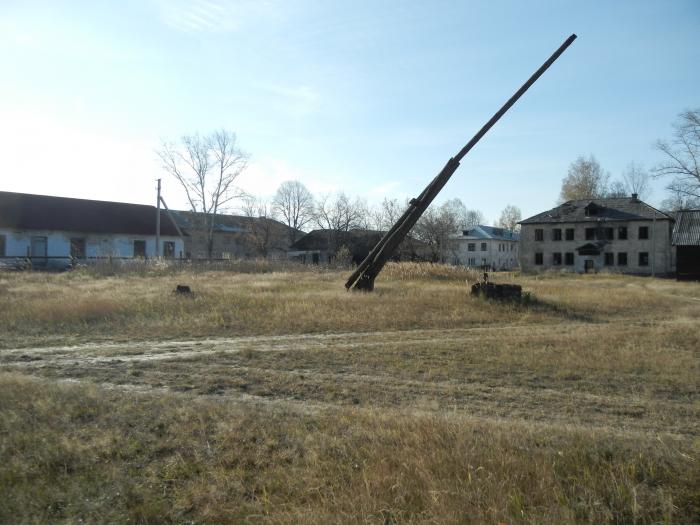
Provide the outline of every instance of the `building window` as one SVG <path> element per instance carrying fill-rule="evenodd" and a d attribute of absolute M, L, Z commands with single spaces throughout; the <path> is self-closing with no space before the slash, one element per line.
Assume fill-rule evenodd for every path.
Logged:
<path fill-rule="evenodd" d="M 562 239 L 562 230 L 559 228 L 557 228 L 552 230 L 553 240 L 556 241 L 561 241 Z"/>
<path fill-rule="evenodd" d="M 604 230 L 605 239 L 608 240 L 613 240 L 614 238 L 614 229 L 611 227 L 606 227 Z"/>
<path fill-rule="evenodd" d="M 6 255 L 6 236 L 4 235 L 0 235 L 0 257 L 5 257 Z"/>
<path fill-rule="evenodd" d="M 175 242 L 173 241 L 164 241 L 163 244 L 163 257 L 168 258 L 173 258 L 175 255 Z"/>
<path fill-rule="evenodd" d="M 649 228 L 646 226 L 641 226 L 639 227 L 638 238 L 639 240 L 648 239 L 649 237 Z"/>
<path fill-rule="evenodd" d="M 574 264 L 574 253 L 572 252 L 567 252 L 565 255 L 565 264 L 569 266 L 575 265 Z"/>
<path fill-rule="evenodd" d="M 627 227 L 625 226 L 620 226 L 618 229 L 618 239 L 621 240 L 625 240 L 628 238 L 627 233 Z"/>
<path fill-rule="evenodd" d="M 133 257 L 137 257 L 144 258 L 146 257 L 146 240 L 134 240 L 133 243 Z"/>
<path fill-rule="evenodd" d="M 84 259 L 86 256 L 86 244 L 84 238 L 70 238 L 70 248 L 71 258 L 76 259 Z"/>
<path fill-rule="evenodd" d="M 469 252 L 477 251 L 476 250 L 476 244 L 474 243 L 468 243 L 468 245 L 467 247 Z"/>
<path fill-rule="evenodd" d="M 476 258 L 469 258 L 468 261 L 468 266 L 472 266 L 472 267 L 476 266 Z"/>
<path fill-rule="evenodd" d="M 544 239 L 543 229 L 535 229 L 535 240 L 538 241 L 543 241 Z"/>
<path fill-rule="evenodd" d="M 481 243 L 481 251 L 487 251 L 487 243 L 483 242 L 485 243 Z"/>
<path fill-rule="evenodd" d="M 567 228 L 565 231 L 565 239 L 568 241 L 573 241 L 574 239 L 574 229 L 572 228 Z"/>
<path fill-rule="evenodd" d="M 607 266 L 611 266 L 614 265 L 614 253 L 609 252 L 604 254 L 605 258 L 603 263 Z"/>
<path fill-rule="evenodd" d="M 535 253 L 535 264 L 538 265 L 542 265 L 543 263 L 543 253 L 539 252 Z"/>
<path fill-rule="evenodd" d="M 619 252 L 617 255 L 617 265 L 620 266 L 627 266 L 627 253 L 625 252 Z"/>
<path fill-rule="evenodd" d="M 594 228 L 586 228 L 585 231 L 585 239 L 588 240 L 594 240 L 595 238 L 595 233 L 596 229 Z"/>
<path fill-rule="evenodd" d="M 557 252 L 552 254 L 552 264 L 555 266 L 560 266 L 562 263 L 562 254 L 559 252 Z"/>
<path fill-rule="evenodd" d="M 639 266 L 648 266 L 649 264 L 649 253 L 647 252 L 641 252 L 637 255 L 639 255 Z"/>

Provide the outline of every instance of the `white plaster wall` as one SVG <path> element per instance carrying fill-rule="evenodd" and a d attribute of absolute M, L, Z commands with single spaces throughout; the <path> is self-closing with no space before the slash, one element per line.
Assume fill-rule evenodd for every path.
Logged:
<path fill-rule="evenodd" d="M 513 269 L 518 267 L 518 243 L 515 241 L 501 241 L 490 239 L 470 239 L 467 237 L 460 237 L 452 240 L 457 243 L 456 256 L 456 263 L 462 265 L 469 265 L 469 259 L 474 258 L 477 266 L 481 266 L 484 262 L 496 269 L 504 268 L 509 269 Z M 468 244 L 473 243 L 476 245 L 476 251 L 472 252 L 468 251 Z M 487 248 L 486 252 L 481 250 L 481 243 L 487 243 Z M 505 251 L 499 251 L 499 244 L 505 245 Z"/>

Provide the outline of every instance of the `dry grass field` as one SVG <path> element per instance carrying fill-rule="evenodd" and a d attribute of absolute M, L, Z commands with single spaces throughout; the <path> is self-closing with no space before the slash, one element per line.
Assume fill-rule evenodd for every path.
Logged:
<path fill-rule="evenodd" d="M 518 305 L 469 297 L 465 280 L 477 277 L 462 269 L 418 264 L 391 264 L 379 278 L 375 294 L 346 293 L 342 285 L 348 271 L 164 272 L 99 276 L 89 272 L 0 274 L 0 523 L 700 523 L 700 283 L 606 275 L 497 276 L 496 280 L 520 282 L 531 298 Z M 171 292 L 180 282 L 194 289 L 195 297 L 179 297 Z"/>

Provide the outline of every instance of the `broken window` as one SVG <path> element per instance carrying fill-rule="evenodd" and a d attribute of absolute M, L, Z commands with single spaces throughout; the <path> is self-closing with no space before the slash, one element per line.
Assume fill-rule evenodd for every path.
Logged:
<path fill-rule="evenodd" d="M 542 241 L 544 240 L 543 229 L 535 229 L 535 240 L 538 241 Z"/>
<path fill-rule="evenodd" d="M 481 251 L 487 251 L 487 243 L 481 243 Z"/>
<path fill-rule="evenodd" d="M 567 252 L 565 255 L 565 264 L 569 266 L 574 265 L 574 253 L 572 252 Z"/>
<path fill-rule="evenodd" d="M 543 263 L 543 253 L 539 252 L 535 253 L 535 264 L 538 265 L 542 265 Z"/>
<path fill-rule="evenodd" d="M 554 266 L 558 266 L 562 264 L 562 255 L 560 252 L 556 252 L 552 254 L 552 263 Z"/>
<path fill-rule="evenodd" d="M 86 244 L 84 238 L 70 238 L 70 254 L 71 258 L 78 259 L 84 259 L 86 256 Z"/>
<path fill-rule="evenodd" d="M 571 241 L 574 240 L 574 228 L 567 228 L 565 232 L 565 237 L 567 241 Z"/>
<path fill-rule="evenodd" d="M 649 237 L 649 228 L 646 226 L 641 226 L 639 227 L 638 238 L 639 240 L 648 239 Z"/>
<path fill-rule="evenodd" d="M 617 255 L 617 262 L 618 266 L 626 266 L 627 264 L 627 253 L 625 252 L 619 252 Z"/>
<path fill-rule="evenodd" d="M 175 255 L 175 242 L 173 241 L 164 241 L 163 244 L 163 257 L 168 258 L 173 258 Z"/>
<path fill-rule="evenodd" d="M 146 240 L 134 240 L 133 243 L 133 257 L 137 257 L 144 258 L 146 257 Z"/>
<path fill-rule="evenodd" d="M 649 264 L 649 253 L 647 252 L 641 252 L 637 255 L 639 255 L 639 266 L 648 266 Z"/>
<path fill-rule="evenodd" d="M 618 229 L 618 239 L 621 240 L 625 240 L 628 238 L 627 233 L 627 227 L 625 226 L 620 226 Z"/>
<path fill-rule="evenodd" d="M 595 238 L 595 234 L 596 228 L 586 228 L 585 231 L 585 239 L 588 240 L 594 240 Z"/>
<path fill-rule="evenodd" d="M 605 258 L 604 263 L 606 266 L 610 266 L 614 265 L 614 253 L 606 253 L 604 254 Z"/>
<path fill-rule="evenodd" d="M 611 227 L 606 227 L 604 230 L 604 236 L 606 240 L 613 240 L 614 238 L 614 229 Z"/>
<path fill-rule="evenodd" d="M 562 230 L 559 228 L 557 228 L 552 230 L 553 240 L 556 241 L 561 241 L 562 239 Z"/>
<path fill-rule="evenodd" d="M 468 243 L 468 244 L 467 248 L 469 252 L 477 251 L 476 250 L 476 244 L 474 243 Z"/>

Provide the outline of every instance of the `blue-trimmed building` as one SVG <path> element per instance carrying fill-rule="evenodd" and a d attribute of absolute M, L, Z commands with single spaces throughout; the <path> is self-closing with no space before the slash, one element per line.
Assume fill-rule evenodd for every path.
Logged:
<path fill-rule="evenodd" d="M 519 268 L 519 233 L 507 229 L 482 225 L 478 225 L 451 236 L 453 261 L 456 264 L 472 267 L 487 268 L 494 270 L 511 270 Z"/>

